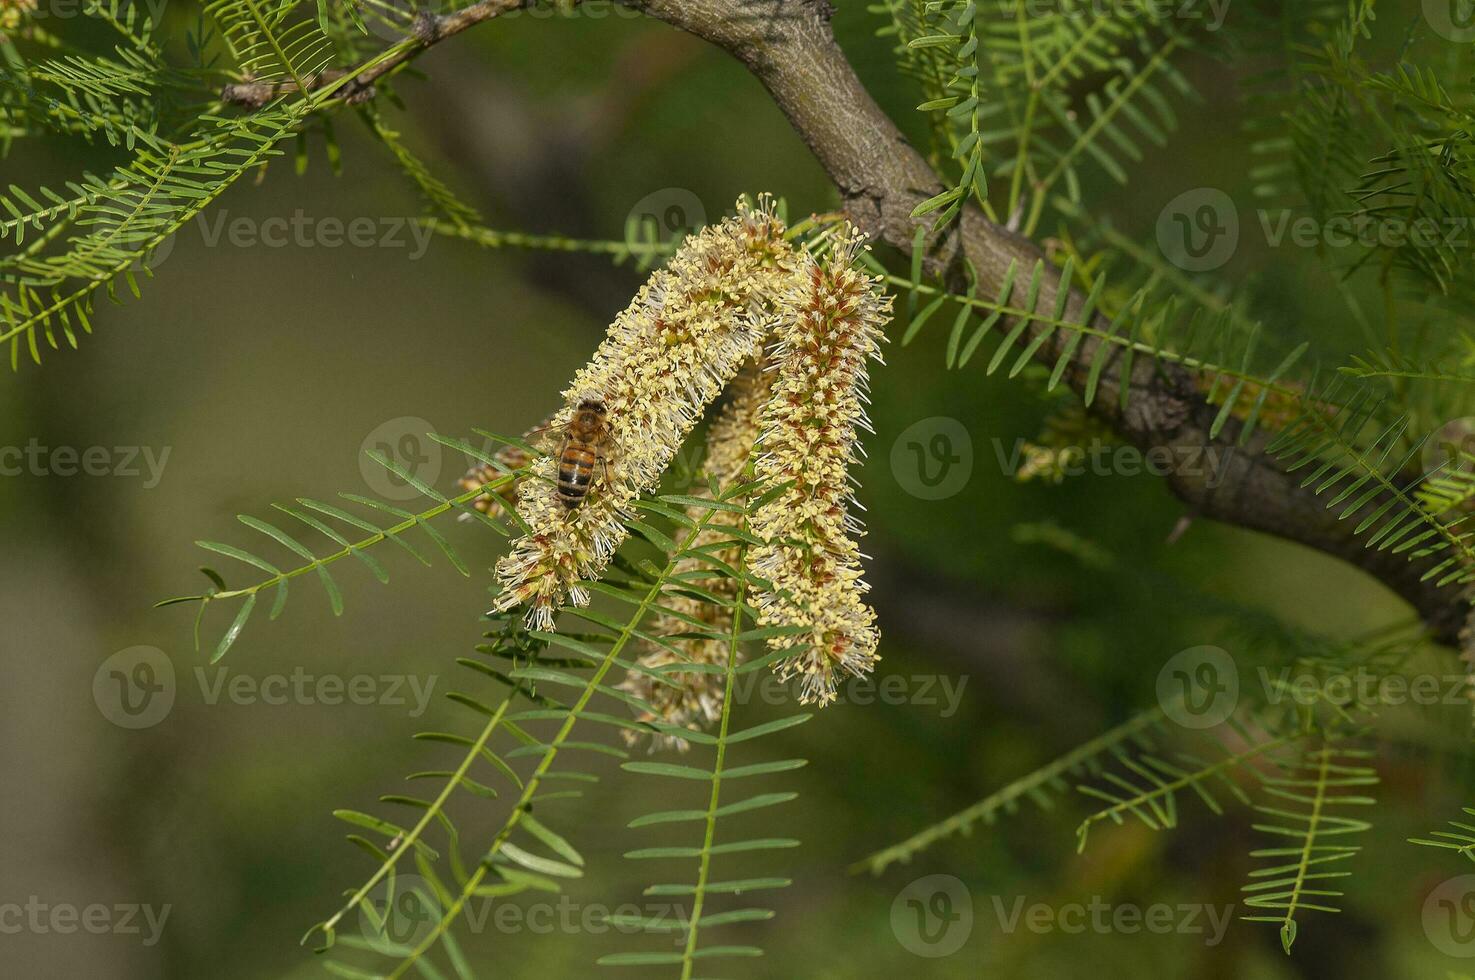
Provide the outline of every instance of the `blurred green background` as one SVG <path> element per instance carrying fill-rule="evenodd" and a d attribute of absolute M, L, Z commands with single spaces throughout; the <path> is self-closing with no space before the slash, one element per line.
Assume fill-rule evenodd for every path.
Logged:
<path fill-rule="evenodd" d="M 519 431 L 543 416 L 642 278 L 595 256 L 494 251 L 439 238 L 415 261 L 407 248 L 211 246 L 193 225 L 161 260 L 142 300 L 99 311 L 97 335 L 0 385 L 0 444 L 168 450 L 160 479 L 23 474 L 0 479 L 0 604 L 7 638 L 0 662 L 0 902 L 170 905 L 162 936 L 0 933 L 0 962 L 12 977 L 239 977 L 320 975 L 322 966 L 297 940 L 372 870 L 330 810 L 380 810 L 377 795 L 403 791 L 402 774 L 443 765 L 455 749 L 410 741 L 413 732 L 463 724 L 441 694 L 466 684 L 451 663 L 477 643 L 500 539 L 466 523 L 446 527 L 474 574 L 385 554 L 391 585 L 345 567 L 346 615 L 335 620 L 315 585 L 303 581 L 277 623 L 258 617 L 222 665 L 228 677 L 408 675 L 435 693 L 421 717 L 411 705 L 208 702 L 191 637 L 192 607 L 150 608 L 159 599 L 200 589 L 198 539 L 244 541 L 236 513 L 269 516 L 269 502 L 385 489 L 362 459 L 380 438 L 411 450 L 419 475 L 448 491 L 465 462 L 413 440 L 422 419 L 438 432 Z M 1081 476 L 1057 485 L 1013 482 L 997 459 L 1037 432 L 1050 407 L 1032 383 L 944 370 L 940 322 L 876 370 L 869 461 L 860 475 L 875 599 L 885 637 L 878 676 L 906 677 L 911 704 L 838 704 L 765 748 L 810 759 L 809 767 L 771 781 L 802 796 L 743 825 L 805 842 L 743 869 L 792 875 L 794 887 L 768 895 L 779 918 L 749 931 L 768 956 L 724 971 L 750 977 L 1343 977 L 1434 976 L 1449 967 L 1420 928 L 1423 896 L 1452 865 L 1405 844 L 1469 803 L 1461 755 L 1395 750 L 1381 760 L 1384 798 L 1341 915 L 1308 919 L 1293 959 L 1282 955 L 1274 929 L 1235 921 L 1216 947 L 1199 935 L 1007 930 L 996 909 L 1017 903 L 1236 903 L 1255 842 L 1244 807 L 1217 819 L 1187 799 L 1182 829 L 1158 836 L 1136 824 L 1099 831 L 1081 856 L 1072 831 L 1088 808 L 1077 798 L 948 840 L 879 878 L 849 873 L 848 864 L 958 810 L 1153 702 L 1158 667 L 1177 650 L 1211 642 L 1241 652 L 1187 596 L 1203 592 L 1335 636 L 1405 619 L 1402 603 L 1358 572 L 1298 547 L 1201 522 L 1168 543 L 1183 510 L 1152 476 Z M 408 110 L 390 117 L 494 227 L 615 239 L 641 201 L 699 203 L 708 220 L 726 213 L 739 193 L 776 192 L 797 216 L 837 204 L 824 175 L 755 81 L 724 54 L 662 25 L 613 14 L 491 23 L 430 53 L 398 88 Z M 1163 202 L 1191 187 L 1220 186 L 1242 201 L 1247 161 L 1234 68 L 1204 57 L 1188 64 L 1208 103 L 1188 110 L 1171 150 L 1148 158 L 1128 188 L 1088 188 L 1087 199 L 1132 233 L 1149 233 Z M 415 191 L 348 115 L 336 121 L 344 168 L 335 177 L 315 136 L 304 176 L 282 159 L 256 184 L 233 187 L 222 203 L 231 218 L 414 216 Z M 568 890 L 578 909 L 636 902 L 652 871 L 619 855 L 650 842 L 624 825 L 662 789 L 601 762 L 605 779 L 558 824 L 584 850 L 592 871 Z M 1264 316 L 1310 334 L 1328 359 L 1359 349 L 1360 337 L 1324 298 L 1326 277 L 1305 258 L 1247 243 L 1226 274 L 1260 281 Z M 657 940 L 490 924 L 462 941 L 490 976 L 591 976 L 599 954 L 660 946 Z M 140 644 L 171 658 L 178 690 L 168 717 L 139 731 L 113 725 L 92 695 L 94 675 L 111 654 Z M 934 873 L 958 877 L 972 897 L 972 931 L 954 955 L 919 958 L 900 941 L 892 904 L 911 881 Z M 909 426 L 937 417 L 959 420 L 971 440 L 971 474 L 958 494 L 925 501 L 892 450 Z M 845 0 L 835 27 L 870 89 L 913 132 L 915 100 L 862 4 Z M 5 183 L 52 183 L 115 159 L 104 146 L 19 146 L 5 162 Z M 1093 541 L 1121 562 L 1112 572 L 1014 537 L 1014 526 L 1050 521 Z M 462 803 L 462 831 L 471 843 L 502 811 Z M 952 712 L 910 678 L 939 678 L 963 696 Z M 759 703 L 743 707 L 751 721 L 789 710 Z"/>

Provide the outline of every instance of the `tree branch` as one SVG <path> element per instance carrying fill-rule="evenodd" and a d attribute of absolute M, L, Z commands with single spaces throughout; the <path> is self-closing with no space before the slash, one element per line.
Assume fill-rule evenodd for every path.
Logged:
<path fill-rule="evenodd" d="M 481 22 L 526 6 L 531 0 L 481 0 L 463 9 L 443 15 L 435 15 L 424 9 L 417 11 L 405 48 L 360 72 L 336 94 L 353 104 L 373 97 L 375 82 L 417 57 L 430 47 Z M 247 81 L 226 85 L 220 94 L 223 103 L 260 108 L 282 95 L 297 92 L 300 87 L 293 81 Z M 304 80 L 306 89 L 313 91 L 340 80 L 348 73 L 341 69 L 328 69 Z"/>
<path fill-rule="evenodd" d="M 918 221 L 909 216 L 917 204 L 945 189 L 938 177 L 866 91 L 833 37 L 826 0 L 625 0 L 632 6 L 719 46 L 740 60 L 763 84 L 839 189 L 848 216 L 872 238 L 909 251 Z M 1212 448 L 1229 460 L 1217 483 L 1209 474 L 1174 471 L 1167 478 L 1172 489 L 1195 514 L 1296 541 L 1345 560 L 1369 572 L 1412 604 L 1438 640 L 1454 645 L 1468 609 L 1460 587 L 1421 580 L 1434 563 L 1368 547 L 1354 532 L 1359 516 L 1343 520 L 1293 474 L 1263 451 L 1271 434 L 1255 433 L 1244 447 L 1236 447 L 1241 428 L 1232 418 L 1215 440 L 1208 435 L 1219 408 L 1208 403 L 1189 369 L 1145 357 L 1133 358 L 1128 376 L 1123 378 L 1118 347 L 1110 353 L 1090 410 L 1143 450 L 1162 447 L 1178 455 Z M 977 272 L 980 294 L 997 292 L 1013 261 L 1028 270 L 1042 255 L 1036 244 L 990 221 L 970 206 L 953 229 L 929 247 L 929 273 L 956 280 L 965 258 Z M 1065 380 L 1081 394 L 1100 340 L 1087 336 L 1076 350 Z M 1059 287 L 1058 274 L 1049 262 L 1037 308 L 1052 309 Z M 1062 330 L 1036 354 L 1052 364 L 1066 344 Z M 1067 309 L 1078 316 L 1085 299 L 1075 291 Z M 1118 397 L 1123 383 L 1131 390 L 1125 411 Z M 1363 510 L 1369 514 L 1384 501 L 1374 498 Z M 1103 330 L 1109 325 L 1098 315 L 1091 325 Z"/>
<path fill-rule="evenodd" d="M 630 6 L 713 43 L 738 58 L 766 88 L 838 188 L 848 217 L 873 239 L 910 251 L 918 221 L 910 216 L 917 204 L 945 189 L 937 175 L 868 94 L 832 35 L 829 0 L 620 0 Z M 1370 548 L 1353 531 L 1360 516 L 1376 511 L 1386 498 L 1372 498 L 1359 514 L 1344 519 L 1264 450 L 1272 434 L 1260 431 L 1239 448 L 1240 425 L 1232 418 L 1213 440 L 1208 434 L 1220 409 L 1206 401 L 1191 370 L 1149 357 L 1134 358 L 1124 378 L 1119 345 L 1107 352 L 1090 410 L 1143 450 L 1162 448 L 1179 460 L 1212 448 L 1226 464 L 1215 474 L 1188 467 L 1172 470 L 1165 479 L 1194 514 L 1305 544 L 1362 568 L 1413 604 L 1436 639 L 1455 646 L 1471 610 L 1461 587 L 1423 579 L 1435 561 Z M 982 294 L 996 293 L 1012 264 L 1031 269 L 1042 253 L 1033 242 L 996 224 L 970 205 L 941 239 L 928 242 L 928 273 L 957 284 L 965 265 L 972 265 Z M 458 12 L 437 16 L 421 10 L 402 49 L 364 70 L 336 94 L 351 101 L 371 95 L 374 83 L 440 41 L 483 21 L 525 5 L 531 0 L 483 0 Z M 293 83 L 245 82 L 225 87 L 223 100 L 255 108 L 296 87 Z M 1101 339 L 1087 335 L 1075 350 L 1064 380 L 1082 394 Z M 1036 308 L 1053 309 L 1060 286 L 1057 270 L 1048 262 Z M 1035 354 L 1044 363 L 1054 363 L 1067 343 L 1066 331 L 1057 331 Z M 308 81 L 309 90 L 341 80 L 346 72 L 331 69 Z M 1067 313 L 1079 317 L 1085 298 L 1074 290 L 1067 299 Z M 1089 325 L 1103 332 L 1110 326 L 1098 312 Z M 1123 384 L 1130 390 L 1125 409 L 1119 397 Z M 1032 323 L 1029 334 L 1050 328 Z M 1466 641 L 1475 659 L 1475 636 Z"/>

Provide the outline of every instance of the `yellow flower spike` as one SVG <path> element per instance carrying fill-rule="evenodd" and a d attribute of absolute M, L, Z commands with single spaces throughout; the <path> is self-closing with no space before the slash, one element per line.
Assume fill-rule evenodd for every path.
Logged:
<path fill-rule="evenodd" d="M 760 369 L 758 361 L 750 361 L 732 383 L 729 400 L 710 427 L 705 470 L 721 488 L 742 483 L 758 433 L 759 418 L 773 375 Z M 657 721 L 694 730 L 719 720 L 723 697 L 722 675 L 700 671 L 663 671 L 664 684 L 642 670 L 631 670 L 618 687 L 641 698 L 653 711 L 639 715 L 638 721 Z M 652 636 L 664 637 L 692 631 L 692 618 L 705 624 L 709 633 L 722 634 L 731 630 L 731 610 L 709 601 L 675 592 L 664 600 L 673 612 L 659 614 L 652 623 Z M 648 642 L 637 664 L 647 670 L 681 664 L 727 666 L 729 647 L 727 639 L 668 640 L 674 649 Z M 693 547 L 698 549 L 732 538 L 731 529 L 740 525 L 745 515 L 720 509 L 706 516 L 704 507 L 693 506 L 686 512 L 695 521 L 707 516 L 708 528 L 698 535 Z M 707 590 L 727 600 L 736 600 L 736 581 L 723 576 L 706 584 Z M 656 735 L 650 747 L 688 749 L 690 744 L 676 735 Z M 740 548 L 730 547 L 716 552 L 715 558 L 728 565 L 736 565 Z M 698 559 L 682 559 L 676 566 L 677 575 L 704 567 Z M 635 743 L 639 733 L 625 731 L 626 742 Z M 698 496 L 709 497 L 710 491 L 699 491 Z"/>
<path fill-rule="evenodd" d="M 877 359 L 891 303 L 876 281 L 853 266 L 865 239 L 854 228 L 845 228 L 823 261 L 806 256 L 785 300 L 770 358 L 776 366 L 770 398 L 761 415 L 754 476 L 766 486 L 791 485 L 752 514 L 751 530 L 763 543 L 749 552 L 748 568 L 772 584 L 772 591 L 754 591 L 753 599 L 763 625 L 800 627 L 799 635 L 773 637 L 769 644 L 778 650 L 798 646 L 777 668 L 781 678 L 801 677 L 800 702 L 824 705 L 833 702 L 841 675 L 861 676 L 874 668 L 878 638 L 874 613 L 862 599 L 868 588 L 861 577 L 858 537 L 862 527 L 849 511 L 853 502 L 849 472 L 858 455 L 857 429 L 870 430 L 864 411 L 868 382 L 867 361 Z"/>
<path fill-rule="evenodd" d="M 656 272 L 609 329 L 607 337 L 564 393 L 567 407 L 557 413 L 544 445 L 552 451 L 575 406 L 588 398 L 605 402 L 610 443 L 606 470 L 597 470 L 590 493 L 576 509 L 566 509 L 556 495 L 557 460 L 550 455 L 537 461 L 518 491 L 517 512 L 530 530 L 495 567 L 501 590 L 493 605 L 500 612 L 528 603 L 525 620 L 530 629 L 552 630 L 557 610 L 567 603 L 587 605 L 589 594 L 576 582 L 597 579 L 627 533 L 624 523 L 639 496 L 654 489 L 684 440 L 705 409 L 759 347 L 778 300 L 787 292 L 796 258 L 766 198 L 756 208 L 739 201 L 738 214 L 689 238 L 663 269 Z"/>

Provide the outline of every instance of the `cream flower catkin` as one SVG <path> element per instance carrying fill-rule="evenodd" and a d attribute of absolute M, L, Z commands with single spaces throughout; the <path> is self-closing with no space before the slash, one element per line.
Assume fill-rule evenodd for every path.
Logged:
<path fill-rule="evenodd" d="M 723 701 L 723 676 L 703 670 L 680 670 L 675 664 L 727 667 L 730 641 L 723 639 L 668 639 L 662 643 L 648 642 L 636 663 L 646 670 L 632 670 L 618 687 L 640 698 L 652 710 L 638 714 L 637 721 L 657 721 L 694 730 L 719 720 Z M 732 384 L 728 401 L 710 427 L 705 470 L 722 489 L 743 483 L 758 432 L 759 418 L 773 375 L 762 370 L 756 359 L 747 364 Z M 663 638 L 694 631 L 693 620 L 704 624 L 708 633 L 721 634 L 731 630 L 732 614 L 728 607 L 688 594 L 673 593 L 662 600 L 671 611 L 654 617 L 650 635 Z M 686 513 L 694 521 L 706 518 L 708 527 L 699 533 L 692 548 L 699 549 L 734 540 L 731 531 L 745 521 L 742 513 L 693 505 Z M 737 598 L 737 583 L 729 576 L 717 576 L 703 583 L 704 590 L 729 601 Z M 741 560 L 741 546 L 733 545 L 712 552 L 714 558 L 731 567 Z M 654 736 L 652 748 L 689 748 L 688 741 L 673 735 Z M 695 573 L 708 566 L 696 558 L 684 558 L 675 566 L 677 575 Z M 664 683 L 645 671 L 660 669 Z M 634 744 L 639 734 L 626 731 L 626 740 Z M 709 498 L 710 491 L 702 490 L 696 495 Z M 734 503 L 746 503 L 741 496 L 732 498 Z"/>
<path fill-rule="evenodd" d="M 870 430 L 864 411 L 868 387 L 867 360 L 877 358 L 891 303 L 874 280 L 853 266 L 864 240 L 854 229 L 846 228 L 822 261 L 806 254 L 782 306 L 769 361 L 775 365 L 771 394 L 760 417 L 754 476 L 767 487 L 790 486 L 755 510 L 750 531 L 763 542 L 749 551 L 748 568 L 773 586 L 752 596 L 762 624 L 799 627 L 799 634 L 771 638 L 770 646 L 794 651 L 779 663 L 781 678 L 801 677 L 800 701 L 824 705 L 834 701 L 837 684 L 842 675 L 860 676 L 874 668 L 878 638 L 874 613 L 862 598 L 869 587 L 861 580 L 860 553 L 854 536 L 862 532 L 849 510 L 853 502 L 849 472 L 858 457 L 857 429 Z"/>
<path fill-rule="evenodd" d="M 608 480 L 601 471 L 589 496 L 573 511 L 561 506 L 554 491 L 557 461 L 550 456 L 537 460 L 519 490 L 516 510 L 527 530 L 495 568 L 501 590 L 493 605 L 500 612 L 526 603 L 528 628 L 550 630 L 557 610 L 567 602 L 586 605 L 590 596 L 578 583 L 597 578 L 627 533 L 623 523 L 638 496 L 654 489 L 685 438 L 708 405 L 760 346 L 778 297 L 785 292 L 794 273 L 795 255 L 766 199 L 756 208 L 739 201 L 738 214 L 687 239 L 665 268 L 656 272 L 612 325 L 589 365 L 578 373 L 564 395 L 568 407 L 557 413 L 544 447 L 555 451 L 560 432 L 580 400 L 597 399 L 605 402 L 609 429 Z"/>

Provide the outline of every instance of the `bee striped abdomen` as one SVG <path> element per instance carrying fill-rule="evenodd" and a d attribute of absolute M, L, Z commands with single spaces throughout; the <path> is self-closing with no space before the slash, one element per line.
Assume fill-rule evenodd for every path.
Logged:
<path fill-rule="evenodd" d="M 558 497 L 565 507 L 571 510 L 581 503 L 588 492 L 598 458 L 596 453 L 587 447 L 578 445 L 567 445 L 559 457 L 557 487 Z"/>

